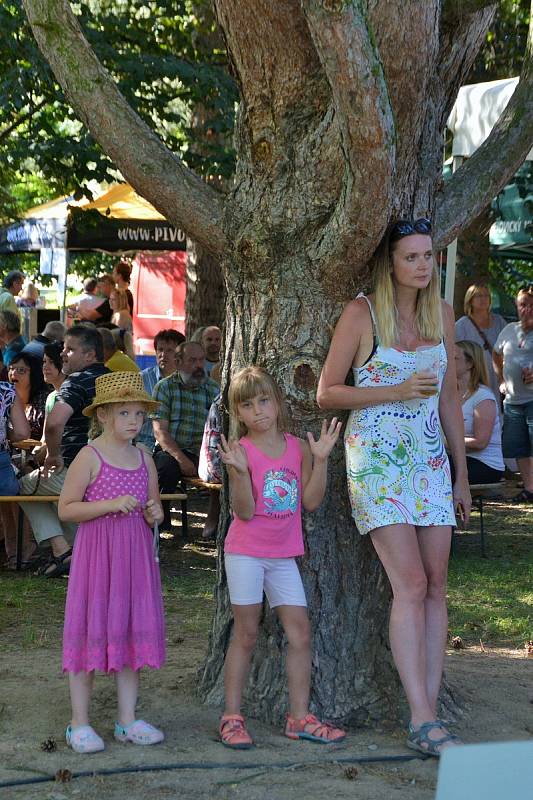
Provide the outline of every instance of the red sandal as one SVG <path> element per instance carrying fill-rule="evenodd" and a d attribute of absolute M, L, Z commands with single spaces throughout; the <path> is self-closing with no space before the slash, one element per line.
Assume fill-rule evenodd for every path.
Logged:
<path fill-rule="evenodd" d="M 230 714 L 226 714 L 221 717 L 219 731 L 222 744 L 233 749 L 249 749 L 255 745 L 245 726 L 244 719 L 241 715 Z"/>
<path fill-rule="evenodd" d="M 315 715 L 308 713 L 303 719 L 297 720 L 288 715 L 285 730 L 285 734 L 287 737 L 295 740 L 300 739 L 306 739 L 314 742 L 327 744 L 332 743 L 337 743 L 343 740 L 346 735 L 343 730 L 335 727 L 330 723 L 326 722 L 320 722 Z"/>

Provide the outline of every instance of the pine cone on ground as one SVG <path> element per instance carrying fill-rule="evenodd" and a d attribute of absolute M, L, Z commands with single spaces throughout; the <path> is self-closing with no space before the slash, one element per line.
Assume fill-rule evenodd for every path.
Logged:
<path fill-rule="evenodd" d="M 44 752 L 53 752 L 57 750 L 57 743 L 53 738 L 49 738 L 41 742 L 40 749 Z"/>

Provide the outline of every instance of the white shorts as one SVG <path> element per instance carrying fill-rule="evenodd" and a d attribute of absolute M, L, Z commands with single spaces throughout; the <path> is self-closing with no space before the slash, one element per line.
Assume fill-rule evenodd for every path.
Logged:
<path fill-rule="evenodd" d="M 232 605 L 246 605 L 263 603 L 263 591 L 271 608 L 282 605 L 299 606 L 308 607 L 300 574 L 294 558 L 262 558 L 232 553 L 225 553 L 225 567 L 230 598 Z"/>

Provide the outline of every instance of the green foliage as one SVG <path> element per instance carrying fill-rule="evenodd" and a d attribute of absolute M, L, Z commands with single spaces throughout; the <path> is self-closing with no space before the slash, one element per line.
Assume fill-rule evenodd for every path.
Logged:
<path fill-rule="evenodd" d="M 170 148 L 179 154 L 187 164 L 204 176 L 229 176 L 233 170 L 233 152 L 229 143 L 237 94 L 235 86 L 226 69 L 226 56 L 217 32 L 209 3 L 205 0 L 88 0 L 73 5 L 82 26 L 99 59 L 112 75 L 130 104 Z M 28 206 L 60 194 L 69 194 L 92 181 L 114 181 L 118 175 L 116 169 L 72 111 L 35 43 L 19 0 L 5 0 L 0 6 L 0 58 L 6 67 L 0 77 L 0 163 L 4 165 L 0 205 L 0 222 L 13 218 Z M 201 148 L 194 143 L 202 139 Z"/>
<path fill-rule="evenodd" d="M 460 635 L 466 643 L 478 643 L 480 639 L 486 644 L 519 646 L 533 637 L 533 550 L 531 544 L 531 514 L 526 510 L 503 504 L 484 506 L 485 524 L 488 535 L 489 558 L 482 559 L 477 541 L 478 515 L 474 512 L 469 533 L 460 536 L 456 555 L 450 560 L 449 575 L 449 627 L 453 635 Z"/>
<path fill-rule="evenodd" d="M 526 47 L 530 12 L 530 0 L 500 0 L 496 18 L 487 35 L 485 43 L 476 60 L 469 76 L 469 83 L 473 83 L 508 78 L 519 75 L 521 70 Z"/>

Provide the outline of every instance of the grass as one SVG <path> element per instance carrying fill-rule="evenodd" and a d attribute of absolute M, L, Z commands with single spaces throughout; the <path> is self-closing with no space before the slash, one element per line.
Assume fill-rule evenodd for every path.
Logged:
<path fill-rule="evenodd" d="M 526 507 L 514 508 L 503 503 L 486 505 L 486 524 L 489 559 L 481 558 L 477 534 L 479 517 L 474 513 L 469 533 L 462 535 L 449 569 L 449 626 L 453 636 L 459 635 L 468 644 L 484 643 L 493 647 L 521 647 L 526 640 L 533 639 L 533 510 Z M 44 580 L 0 570 L 0 639 L 5 647 L 41 648 L 49 646 L 61 633 L 67 580 Z M 162 542 L 161 557 L 165 606 L 169 624 L 176 622 L 181 632 L 206 640 L 211 621 L 216 564 L 212 550 L 206 547 L 190 545 L 179 547 L 171 540 Z"/>
<path fill-rule="evenodd" d="M 516 647 L 533 638 L 533 508 L 511 506 L 506 503 L 485 505 L 485 529 L 488 533 L 488 559 L 481 558 L 478 540 L 478 515 L 474 512 L 469 533 L 460 537 L 456 553 L 450 561 L 449 574 L 449 627 L 453 636 L 459 635 L 467 644 L 483 642 L 492 646 Z"/>

